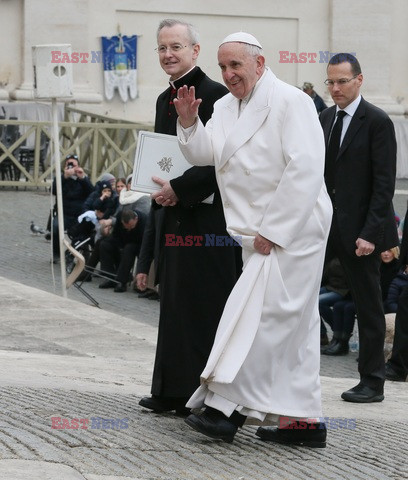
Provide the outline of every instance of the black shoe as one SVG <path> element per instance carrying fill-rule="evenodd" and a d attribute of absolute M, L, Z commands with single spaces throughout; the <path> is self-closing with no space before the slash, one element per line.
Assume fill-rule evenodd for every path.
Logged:
<path fill-rule="evenodd" d="M 156 293 L 153 290 L 147 289 L 138 294 L 138 298 L 148 298 L 154 293 Z"/>
<path fill-rule="evenodd" d="M 349 343 L 347 339 L 347 341 L 341 340 L 337 340 L 334 342 L 329 344 L 327 348 L 323 349 L 321 353 L 325 355 L 333 356 L 337 356 L 346 355 L 349 353 Z"/>
<path fill-rule="evenodd" d="M 307 428 L 304 428 L 304 425 L 300 425 L 300 422 L 295 421 L 284 428 L 264 427 L 259 427 L 256 433 L 256 435 L 265 441 L 271 441 L 282 444 L 291 445 L 304 446 L 314 448 L 326 448 L 326 442 L 327 432 L 325 423 L 307 423 Z"/>
<path fill-rule="evenodd" d="M 238 429 L 238 427 L 229 421 L 226 416 L 224 419 L 222 413 L 218 416 L 210 416 L 205 413 L 200 415 L 192 414 L 185 419 L 186 423 L 195 430 L 211 438 L 220 439 L 231 444 Z"/>
<path fill-rule="evenodd" d="M 190 414 L 190 410 L 185 407 L 185 403 L 187 402 L 188 398 L 184 399 L 178 398 L 170 398 L 154 396 L 144 397 L 139 401 L 139 405 L 143 407 L 147 408 L 157 413 L 169 412 L 175 410 L 177 414 L 182 415 L 186 415 Z"/>
<path fill-rule="evenodd" d="M 174 405 L 172 401 L 167 399 L 162 399 L 158 397 L 151 396 L 149 397 L 144 397 L 139 401 L 139 405 L 154 411 L 155 412 L 160 413 L 168 411 L 175 409 Z"/>
<path fill-rule="evenodd" d="M 45 235 L 45 240 L 50 241 L 51 239 L 51 234 L 50 232 L 46 232 Z"/>
<path fill-rule="evenodd" d="M 160 300 L 160 298 L 159 293 L 158 293 L 154 291 L 148 298 L 150 300 Z"/>
<path fill-rule="evenodd" d="M 325 334 L 321 334 L 320 341 L 320 345 L 321 347 L 326 346 L 330 343 L 329 342 L 328 337 L 326 332 Z"/>
<path fill-rule="evenodd" d="M 189 408 L 185 407 L 179 407 L 175 409 L 176 415 L 180 416 L 181 417 L 186 417 L 190 415 L 191 414 L 191 410 Z"/>
<path fill-rule="evenodd" d="M 358 384 L 358 385 L 347 391 L 342 393 L 341 398 L 346 401 L 350 402 L 359 403 L 367 403 L 380 402 L 384 400 L 384 396 L 382 388 L 375 389 L 361 383 Z"/>
<path fill-rule="evenodd" d="M 115 288 L 117 286 L 117 282 L 115 282 L 111 280 L 107 280 L 99 285 L 99 288 L 102 289 Z"/>
<path fill-rule="evenodd" d="M 124 283 L 119 283 L 121 284 L 117 284 L 114 289 L 114 292 L 118 293 L 119 292 L 126 292 L 127 288 L 127 285 Z"/>
<path fill-rule="evenodd" d="M 393 368 L 391 364 L 387 362 L 385 366 L 385 377 L 387 380 L 401 382 L 405 382 L 407 378 L 407 374 L 400 374 Z"/>

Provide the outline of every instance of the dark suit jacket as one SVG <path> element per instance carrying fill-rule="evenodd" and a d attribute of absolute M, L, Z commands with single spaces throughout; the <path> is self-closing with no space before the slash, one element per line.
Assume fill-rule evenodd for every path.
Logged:
<path fill-rule="evenodd" d="M 377 253 L 399 245 L 392 200 L 394 194 L 396 170 L 396 141 L 393 123 L 385 112 L 362 99 L 350 123 L 340 148 L 336 162 L 334 204 L 342 242 L 347 252 L 355 256 L 355 243 L 358 237 L 375 244 Z M 323 111 L 320 115 L 320 120 L 325 134 L 326 148 L 337 107 L 333 106 Z"/>

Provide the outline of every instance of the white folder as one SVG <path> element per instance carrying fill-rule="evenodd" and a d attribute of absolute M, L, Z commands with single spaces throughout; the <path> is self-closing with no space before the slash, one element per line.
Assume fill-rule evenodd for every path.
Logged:
<path fill-rule="evenodd" d="M 148 131 L 140 131 L 138 134 L 138 140 L 134 164 L 131 187 L 132 190 L 149 193 L 153 193 L 162 187 L 152 181 L 152 176 L 156 176 L 164 180 L 168 181 L 181 175 L 188 169 L 193 166 L 187 162 L 179 147 L 177 136 L 156 133 Z"/>

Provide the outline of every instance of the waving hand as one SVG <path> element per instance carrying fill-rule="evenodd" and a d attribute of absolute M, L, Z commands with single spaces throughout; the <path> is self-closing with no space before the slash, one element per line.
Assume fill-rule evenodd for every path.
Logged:
<path fill-rule="evenodd" d="M 195 99 L 195 87 L 191 87 L 189 88 L 185 85 L 179 89 L 177 93 L 177 98 L 174 99 L 174 105 L 178 114 L 180 122 L 183 128 L 188 128 L 194 124 L 198 115 L 198 108 L 202 101 L 202 99 Z"/>

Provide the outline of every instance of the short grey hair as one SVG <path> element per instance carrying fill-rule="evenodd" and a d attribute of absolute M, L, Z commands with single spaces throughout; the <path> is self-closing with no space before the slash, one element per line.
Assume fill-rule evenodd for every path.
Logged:
<path fill-rule="evenodd" d="M 252 56 L 255 57 L 259 56 L 263 54 L 262 52 L 263 52 L 262 48 L 258 47 L 259 46 L 244 43 L 247 53 Z"/>
<path fill-rule="evenodd" d="M 157 30 L 157 42 L 159 37 L 160 31 L 165 27 L 170 28 L 177 25 L 181 25 L 186 27 L 188 33 L 189 39 L 192 45 L 199 44 L 200 39 L 199 38 L 199 34 L 197 29 L 190 23 L 175 19 L 165 19 L 161 21 Z"/>

